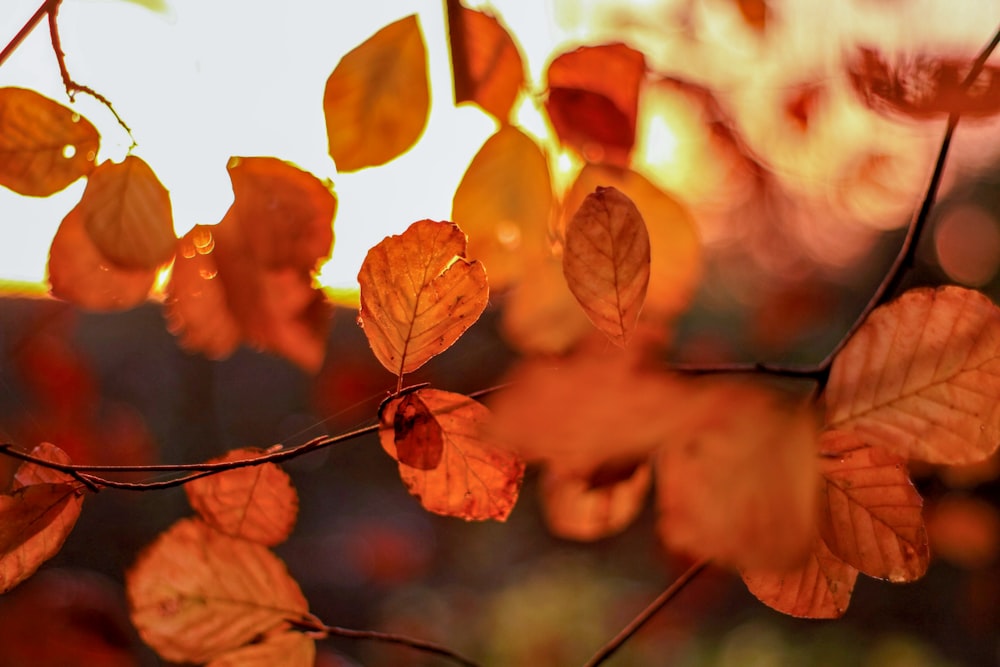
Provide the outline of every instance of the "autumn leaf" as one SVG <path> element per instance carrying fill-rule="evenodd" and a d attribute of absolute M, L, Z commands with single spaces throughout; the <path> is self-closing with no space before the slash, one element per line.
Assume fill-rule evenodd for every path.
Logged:
<path fill-rule="evenodd" d="M 383 164 L 399 156 L 415 143 L 426 125 L 429 109 L 426 49 L 417 16 L 411 15 L 386 26 L 342 58 L 327 81 L 323 101 L 323 108 L 326 120 L 329 152 L 341 173 Z"/>
<path fill-rule="evenodd" d="M 649 238 L 642 216 L 629 198 L 614 188 L 599 187 L 586 198 L 571 220 L 566 231 L 563 259 L 563 270 L 569 287 L 593 323 L 618 346 L 625 347 L 635 329 L 649 280 L 650 251 Z"/>
<path fill-rule="evenodd" d="M 423 402 L 415 391 L 404 395 L 396 407 L 393 422 L 395 456 L 400 464 L 421 470 L 433 470 L 440 465 L 444 450 L 444 434 L 442 428 L 428 406 Z"/>
<path fill-rule="evenodd" d="M 466 102 L 474 102 L 502 124 L 508 123 L 511 110 L 518 95 L 525 84 L 524 67 L 521 56 L 512 37 L 494 16 L 484 12 L 472 10 L 462 6 L 459 0 L 447 0 L 449 42 L 454 76 L 454 95 L 456 105 Z"/>
<path fill-rule="evenodd" d="M 983 570 L 995 563 L 1000 555 L 1000 512 L 997 507 L 984 499 L 956 494 L 949 494 L 929 507 L 927 519 L 927 532 L 935 558 L 943 558 L 961 567 L 971 570 Z"/>
<path fill-rule="evenodd" d="M 22 195 L 47 196 L 59 191 L 93 170 L 100 139 L 97 131 L 90 122 L 75 112 L 31 90 L 12 87 L 0 88 L 0 184 Z"/>
<path fill-rule="evenodd" d="M 768 4 L 767 0 L 733 0 L 745 23 L 756 32 L 762 34 L 765 32 L 768 23 L 771 19 L 771 10 Z"/>
<path fill-rule="evenodd" d="M 438 514 L 472 520 L 506 520 L 516 502 L 524 472 L 524 465 L 518 456 L 504 447 L 489 427 L 490 413 L 485 406 L 463 395 L 427 388 L 390 399 L 380 410 L 379 439 L 386 452 L 399 462 L 400 475 L 411 494 L 418 498 L 425 509 Z M 443 448 L 440 463 L 433 469 L 422 469 L 409 466 L 400 459 L 397 440 L 396 415 L 404 400 L 411 395 L 416 395 L 428 410 L 441 433 Z M 404 439 L 413 436 L 410 431 L 403 433 Z"/>
<path fill-rule="evenodd" d="M 424 220 L 413 223 L 403 234 L 388 237 L 369 250 L 358 275 L 361 303 L 359 319 L 374 354 L 387 370 L 400 376 L 417 369 L 434 356 L 450 347 L 478 318 L 488 302 L 489 291 L 485 272 L 481 263 L 465 259 L 466 237 L 454 223 Z"/>
<path fill-rule="evenodd" d="M 867 575 L 897 582 L 914 581 L 924 575 L 929 563 L 928 541 L 922 515 L 922 499 L 913 487 L 903 459 L 876 447 L 868 446 L 852 433 L 826 431 L 820 440 L 820 468 L 822 475 L 819 528 L 823 539 L 835 555 Z"/>
<path fill-rule="evenodd" d="M 652 477 L 649 464 L 643 463 L 631 468 L 623 478 L 595 484 L 594 475 L 589 478 L 564 475 L 550 468 L 543 471 L 540 487 L 541 491 L 543 515 L 551 533 L 559 537 L 583 541 L 597 540 L 620 532 L 630 525 L 643 508 L 648 495 Z"/>
<path fill-rule="evenodd" d="M 24 462 L 17 468 L 10 489 L 15 490 L 37 484 L 68 484 L 73 485 L 79 483 L 70 475 L 60 471 L 30 462 Z M 50 443 L 44 442 L 32 449 L 31 453 L 33 457 L 63 465 L 70 465 L 72 461 L 65 451 Z"/>
<path fill-rule="evenodd" d="M 280 560 L 264 546 L 222 534 L 199 520 L 183 519 L 173 525 L 144 550 L 126 576 L 126 587 L 132 620 L 141 637 L 166 661 L 204 663 L 221 657 L 287 625 L 287 621 L 300 619 L 308 613 L 308 603 Z"/>
<path fill-rule="evenodd" d="M 273 546 L 284 541 L 292 530 L 298 510 L 298 495 L 287 474 L 275 463 L 265 463 L 260 465 L 244 467 L 197 479 L 184 486 L 189 502 L 207 524 L 224 534 L 268 546 Z M 230 451 L 224 456 L 211 460 L 210 463 L 221 463 L 254 458 L 266 453 L 254 448 L 243 448 Z"/>
<path fill-rule="evenodd" d="M 826 420 L 828 428 L 854 432 L 864 443 L 887 450 L 905 458 L 948 464 L 970 463 L 987 458 L 1000 445 L 1000 310 L 980 292 L 949 286 L 936 289 L 922 288 L 905 292 L 899 299 L 875 310 L 834 360 L 826 393 Z"/>
<path fill-rule="evenodd" d="M 281 632 L 267 635 L 262 641 L 245 646 L 226 653 L 210 662 L 206 667 L 314 667 L 316 651 L 314 639 L 300 632 Z"/>

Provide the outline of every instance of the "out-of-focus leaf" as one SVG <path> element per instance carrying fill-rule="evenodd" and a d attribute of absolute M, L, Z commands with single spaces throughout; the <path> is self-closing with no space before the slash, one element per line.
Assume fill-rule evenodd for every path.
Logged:
<path fill-rule="evenodd" d="M 913 487 L 904 461 L 901 457 L 865 444 L 853 433 L 828 431 L 823 434 L 820 444 L 820 467 L 823 479 L 821 484 L 819 529 L 824 541 L 835 555 L 867 575 L 897 582 L 913 581 L 923 576 L 929 564 L 928 542 L 922 515 L 922 499 Z"/>
<path fill-rule="evenodd" d="M 240 468 L 197 479 L 185 485 L 185 490 L 192 506 L 207 524 L 225 534 L 272 547 L 287 539 L 294 525 L 298 509 L 298 496 L 287 474 L 275 463 L 266 463 L 260 465 Z M 209 462 L 218 463 L 254 458 L 265 452 L 254 448 L 235 449 Z"/>
<path fill-rule="evenodd" d="M 225 535 L 194 519 L 185 519 L 177 522 L 144 551 L 126 576 L 126 586 L 132 620 L 142 639 L 166 660 L 174 662 L 208 662 L 280 628 L 289 620 L 301 619 L 308 613 L 308 604 L 295 581 L 288 573 L 283 562 L 264 546 Z"/>
<path fill-rule="evenodd" d="M 97 131 L 90 122 L 73 111 L 31 90 L 12 87 L 0 88 L 0 184 L 22 195 L 37 196 L 48 196 L 63 189 L 94 169 L 100 139 Z"/>
<path fill-rule="evenodd" d="M 315 663 L 315 641 L 310 637 L 300 632 L 282 632 L 268 635 L 260 642 L 241 647 L 212 660 L 206 667 L 313 667 Z"/>
<path fill-rule="evenodd" d="M 429 109 L 426 48 L 416 15 L 411 15 L 386 26 L 342 58 L 327 81 L 323 102 L 328 138 L 329 152 L 340 172 L 354 171 L 367 167 L 380 165 L 399 156 L 415 143 L 426 125 Z"/>
<path fill-rule="evenodd" d="M 413 391 L 427 408 L 440 429 L 443 441 L 443 452 L 439 466 L 429 471 L 405 465 L 399 458 L 396 440 L 396 412 L 408 394 L 388 401 L 381 410 L 379 435 L 381 444 L 388 454 L 399 462 L 400 475 L 411 494 L 418 498 L 425 509 L 438 514 L 472 520 L 506 520 L 516 502 L 524 472 L 524 465 L 520 458 L 500 443 L 489 425 L 490 413 L 485 406 L 463 395 L 427 388 Z"/>
<path fill-rule="evenodd" d="M 747 26 L 759 33 L 763 34 L 767 27 L 768 22 L 770 18 L 771 11 L 766 0 L 733 0 L 743 19 Z"/>
<path fill-rule="evenodd" d="M 563 475 L 553 469 L 547 469 L 542 473 L 541 490 L 544 516 L 550 531 L 556 536 L 583 541 L 597 540 L 620 532 L 630 525 L 642 509 L 650 488 L 651 478 L 650 465 L 643 463 L 633 468 L 626 477 L 595 485 L 592 479 Z"/>
<path fill-rule="evenodd" d="M 625 347 L 635 329 L 649 280 L 650 252 L 649 238 L 642 216 L 629 198 L 613 187 L 599 187 L 587 197 L 573 216 L 566 230 L 563 260 L 563 270 L 569 287 L 593 323 L 618 346 Z"/>
<path fill-rule="evenodd" d="M 970 570 L 986 569 L 998 560 L 1000 553 L 1000 511 L 987 500 L 955 494 L 946 496 L 931 506 L 927 518 L 927 531 L 935 558 L 942 557 L 953 563 Z"/>
<path fill-rule="evenodd" d="M 122 1 L 141 6 L 152 12 L 160 14 L 168 14 L 170 11 L 170 3 L 166 0 L 124 0 Z"/>
<path fill-rule="evenodd" d="M 414 391 L 402 397 L 396 407 L 393 420 L 394 442 L 396 457 L 400 464 L 421 470 L 432 470 L 438 467 L 442 459 L 444 450 L 444 434 L 441 426 L 428 407 Z"/>
<path fill-rule="evenodd" d="M 447 0 L 450 45 L 454 78 L 454 92 L 456 105 L 469 101 L 478 105 L 502 124 L 506 124 L 516 98 L 525 84 L 524 67 L 521 56 L 512 37 L 496 18 L 489 14 L 463 7 L 459 0 Z"/>
<path fill-rule="evenodd" d="M 546 102 L 546 110 L 557 135 L 562 143 L 580 152 L 588 161 L 627 166 L 635 141 L 636 122 L 640 84 L 645 76 L 645 59 L 642 53 L 620 43 L 595 46 L 586 46 L 557 56 L 549 65 L 547 72 L 548 96 Z"/>
<path fill-rule="evenodd" d="M 82 199 L 76 208 L 93 243 L 101 254 L 122 268 L 151 270 L 170 261 L 173 256 L 176 242 L 169 195 L 152 170 L 141 158 L 129 155 L 120 163 L 105 161 L 90 173 Z"/>
<path fill-rule="evenodd" d="M 546 240 L 553 201 L 548 162 L 537 144 L 520 130 L 512 126 L 505 126 L 487 140 L 469 165 L 454 195 L 452 213 L 453 220 L 469 235 L 469 254 L 483 262 L 492 289 L 497 292 L 525 276 L 525 262 L 547 247 Z"/>
<path fill-rule="evenodd" d="M 358 276 L 361 304 L 359 320 L 375 355 L 385 368 L 399 376 L 417 369 L 431 358 L 450 347 L 480 316 L 488 301 L 489 291 L 485 272 L 481 263 L 465 259 L 466 237 L 454 223 L 424 220 L 413 223 L 403 234 L 388 237 L 369 250 Z"/>
<path fill-rule="evenodd" d="M 971 463 L 989 457 L 1000 443 L 1000 311 L 983 293 L 947 285 L 937 289 L 921 288 L 908 291 L 898 299 L 875 310 L 834 361 L 826 393 L 826 423 L 832 429 L 852 431 L 866 444 L 886 449 L 903 457 L 947 464 Z"/>

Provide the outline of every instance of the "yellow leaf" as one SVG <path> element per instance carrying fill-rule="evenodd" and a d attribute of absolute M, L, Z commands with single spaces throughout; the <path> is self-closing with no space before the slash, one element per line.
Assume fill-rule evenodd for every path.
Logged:
<path fill-rule="evenodd" d="M 651 473 L 649 464 L 640 464 L 624 479 L 597 485 L 590 479 L 562 474 L 550 468 L 542 472 L 541 493 L 544 517 L 551 533 L 559 537 L 583 541 L 597 540 L 620 532 L 630 525 L 644 507 L 651 483 Z"/>
<path fill-rule="evenodd" d="M 380 165 L 399 156 L 415 143 L 426 125 L 429 109 L 426 48 L 416 15 L 411 15 L 386 26 L 342 58 L 327 81 L 323 102 L 328 138 L 329 152 L 340 172 L 354 171 L 367 167 Z"/>
<path fill-rule="evenodd" d="M 315 641 L 301 632 L 281 632 L 268 635 L 263 641 L 242 647 L 226 653 L 210 662 L 206 667 L 313 667 L 315 663 Z"/>

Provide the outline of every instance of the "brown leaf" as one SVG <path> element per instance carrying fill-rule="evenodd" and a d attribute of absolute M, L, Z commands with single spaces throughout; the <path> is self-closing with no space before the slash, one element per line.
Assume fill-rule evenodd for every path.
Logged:
<path fill-rule="evenodd" d="M 535 254 L 547 249 L 547 237 L 553 197 L 547 160 L 536 143 L 515 126 L 503 126 L 485 142 L 468 167 L 454 195 L 452 217 L 469 236 L 469 254 L 483 262 L 493 291 L 502 290 L 526 275 L 524 264 Z"/>
<path fill-rule="evenodd" d="M 100 139 L 97 131 L 90 122 L 73 111 L 31 90 L 12 87 L 0 88 L 0 184 L 22 195 L 47 196 L 59 191 L 93 170 Z"/>
<path fill-rule="evenodd" d="M 444 447 L 444 434 L 440 425 L 425 403 L 414 391 L 403 396 L 396 407 L 393 424 L 396 457 L 400 464 L 421 470 L 432 470 L 438 467 L 442 459 Z"/>
<path fill-rule="evenodd" d="M 566 230 L 563 269 L 569 287 L 593 323 L 618 346 L 625 347 L 635 329 L 649 280 L 650 252 L 649 238 L 642 216 L 630 199 L 615 188 L 599 187 L 586 198 L 571 220 Z"/>
<path fill-rule="evenodd" d="M 125 578 L 132 620 L 142 639 L 166 660 L 177 662 L 207 662 L 248 644 L 284 625 L 288 619 L 301 619 L 308 611 L 308 604 L 295 581 L 288 573 L 283 562 L 264 546 L 224 535 L 198 520 L 184 519 L 176 523 L 144 550 Z"/>
<path fill-rule="evenodd" d="M 327 81 L 323 102 L 328 138 L 329 153 L 336 163 L 338 171 L 347 172 L 383 164 L 399 156 L 416 142 L 426 125 L 429 109 L 426 49 L 417 16 L 411 15 L 386 26 L 342 58 Z"/>
<path fill-rule="evenodd" d="M 865 444 L 883 448 L 904 457 L 948 464 L 969 463 L 987 458 L 1000 445 L 1000 311 L 984 294 L 971 290 L 949 286 L 936 289 L 925 288 L 910 290 L 895 301 L 875 310 L 834 361 L 826 393 L 826 421 L 829 428 L 855 432 Z"/>
<path fill-rule="evenodd" d="M 314 667 L 316 650 L 314 639 L 300 632 L 281 632 L 267 635 L 261 642 L 248 645 L 226 653 L 210 662 L 206 667 Z"/>
<path fill-rule="evenodd" d="M 122 268 L 154 270 L 172 259 L 176 243 L 169 195 L 150 167 L 140 158 L 129 155 L 120 163 L 105 161 L 90 173 L 86 188 L 77 209 L 84 222 L 84 227 L 100 254 Z"/>
<path fill-rule="evenodd" d="M 298 509 L 298 495 L 287 474 L 275 463 L 265 463 L 260 465 L 240 468 L 197 479 L 184 486 L 189 502 L 208 525 L 225 534 L 267 546 L 273 546 L 286 540 L 294 525 Z M 255 458 L 265 453 L 256 448 L 243 448 L 230 451 L 224 456 L 212 459 L 211 464 Z"/>
<path fill-rule="evenodd" d="M 922 515 L 922 499 L 913 487 L 903 459 L 878 448 L 866 445 L 855 434 L 828 430 L 820 441 L 820 466 L 823 478 L 821 485 L 819 530 L 824 540 L 834 554 L 867 575 L 897 582 L 913 581 L 923 576 L 929 564 L 928 542 Z"/>
<path fill-rule="evenodd" d="M 563 475 L 555 470 L 547 469 L 542 473 L 541 489 L 544 517 L 551 533 L 559 537 L 583 541 L 592 541 L 619 533 L 631 524 L 644 506 L 652 482 L 649 464 L 642 464 L 633 468 L 630 474 L 623 479 L 600 485 L 592 485 L 589 479 Z"/>
<path fill-rule="evenodd" d="M 409 466 L 400 461 L 400 476 L 412 495 L 416 496 L 427 510 L 439 514 L 471 520 L 506 520 L 516 502 L 524 472 L 524 465 L 518 456 L 502 446 L 489 428 L 490 412 L 481 404 L 463 395 L 427 388 L 385 402 L 381 411 L 379 435 L 382 446 L 393 458 L 399 460 L 396 442 L 396 412 L 407 395 L 417 395 L 431 413 L 442 433 L 443 452 L 440 464 L 432 470 L 423 470 Z"/>
<path fill-rule="evenodd" d="M 548 97 L 546 101 L 546 109 L 555 131 L 562 143 L 580 152 L 588 161 L 627 166 L 635 141 L 636 122 L 640 84 L 645 76 L 645 59 L 642 53 L 620 43 L 595 46 L 586 46 L 557 56 L 549 65 L 547 72 Z"/>
<path fill-rule="evenodd" d="M 403 234 L 388 237 L 369 250 L 359 273 L 361 307 L 359 319 L 373 352 L 386 369 L 399 376 L 417 369 L 434 356 L 450 347 L 480 316 L 488 301 L 489 291 L 482 263 L 465 260 L 466 237 L 454 223 L 424 220 L 413 223 Z"/>

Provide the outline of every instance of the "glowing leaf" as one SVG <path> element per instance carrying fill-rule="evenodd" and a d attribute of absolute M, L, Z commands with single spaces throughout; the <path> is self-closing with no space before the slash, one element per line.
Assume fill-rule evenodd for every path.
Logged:
<path fill-rule="evenodd" d="M 577 150 L 589 161 L 627 166 L 635 140 L 636 122 L 640 84 L 645 76 L 645 59 L 642 53 L 622 44 L 608 44 L 579 48 L 556 57 L 550 64 L 547 71 L 548 97 L 546 101 L 546 109 L 560 142 Z"/>
<path fill-rule="evenodd" d="M 599 187 L 583 201 L 566 229 L 563 267 L 568 286 L 583 307 L 591 321 L 617 345 L 624 347 L 634 331 L 649 280 L 650 252 L 649 238 L 643 218 L 630 199 L 614 188 Z"/>
<path fill-rule="evenodd" d="M 0 88 L 0 184 L 22 195 L 47 196 L 63 189 L 76 180 L 93 170 L 99 143 L 99 134 L 91 123 L 71 110 L 31 90 L 11 87 Z"/>
<path fill-rule="evenodd" d="M 396 407 L 393 424 L 396 457 L 400 464 L 421 470 L 432 470 L 438 467 L 442 459 L 444 447 L 444 434 L 441 426 L 425 403 L 414 391 L 403 396 Z"/>
<path fill-rule="evenodd" d="M 313 667 L 315 663 L 315 641 L 310 637 L 300 632 L 281 632 L 276 634 L 269 634 L 260 642 L 241 647 L 212 660 L 206 667 Z"/>
<path fill-rule="evenodd" d="M 287 621 L 301 619 L 308 611 L 307 601 L 281 561 L 264 546 L 219 533 L 198 520 L 186 519 L 177 522 L 144 551 L 125 577 L 131 617 L 142 639 L 166 660 L 174 662 L 207 662 L 255 641 L 261 636 L 283 626 Z"/>
<path fill-rule="evenodd" d="M 834 554 L 867 575 L 897 582 L 914 581 L 923 575 L 929 563 L 928 543 L 922 515 L 922 499 L 912 485 L 903 459 L 880 449 L 866 445 L 855 434 L 828 430 L 822 436 L 820 464 L 822 476 L 819 529 L 824 540 Z"/>
<path fill-rule="evenodd" d="M 834 361 L 826 393 L 826 421 L 829 428 L 855 432 L 865 444 L 886 449 L 903 457 L 947 464 L 970 463 L 987 458 L 1000 445 L 1000 310 L 980 292 L 950 286 L 936 289 L 925 288 L 908 291 L 897 300 L 875 310 Z"/>
<path fill-rule="evenodd" d="M 285 540 L 291 532 L 298 511 L 298 496 L 287 474 L 275 463 L 266 463 L 256 466 L 240 468 L 197 479 L 185 485 L 189 501 L 205 522 L 222 533 L 272 547 Z M 214 463 L 255 458 L 264 452 L 253 448 L 244 448 L 231 451 L 224 456 L 210 461 Z"/>
<path fill-rule="evenodd" d="M 519 457 L 500 444 L 489 428 L 490 413 L 483 405 L 463 395 L 432 389 L 419 389 L 414 392 L 430 412 L 442 435 L 443 451 L 439 465 L 430 471 L 408 466 L 400 460 L 396 436 L 396 414 L 408 394 L 394 398 L 383 405 L 380 416 L 380 442 L 389 455 L 398 460 L 400 476 L 412 495 L 416 496 L 428 511 L 469 520 L 506 520 L 517 499 L 525 467 Z"/>
<path fill-rule="evenodd" d="M 491 15 L 463 7 L 458 0 L 447 0 L 449 38 L 454 76 L 455 99 L 456 105 L 469 101 L 474 102 L 503 124 L 508 121 L 513 104 L 525 83 L 523 62 L 516 45 L 507 30 Z"/>
<path fill-rule="evenodd" d="M 454 195 L 452 217 L 469 236 L 469 253 L 484 263 L 493 291 L 500 290 L 520 279 L 525 273 L 524 265 L 527 258 L 547 248 L 547 236 L 553 200 L 548 164 L 538 145 L 520 130 L 512 126 L 504 126 L 484 143 L 466 171 Z"/>
<path fill-rule="evenodd" d="M 618 533 L 630 525 L 642 509 L 650 488 L 651 476 L 649 464 L 641 464 L 630 470 L 626 477 L 595 485 L 593 479 L 565 476 L 552 469 L 546 469 L 543 473 L 541 485 L 544 516 L 551 533 L 560 537 L 584 541 L 595 540 Z"/>
<path fill-rule="evenodd" d="M 359 274 L 361 308 L 359 320 L 375 355 L 386 369 L 401 376 L 418 368 L 431 358 L 450 347 L 478 318 L 487 304 L 489 293 L 485 271 L 479 262 L 465 260 L 466 237 L 454 223 L 424 220 L 413 223 L 403 234 L 387 237 L 368 252 Z"/>
<path fill-rule="evenodd" d="M 429 109 L 426 49 L 417 17 L 412 14 L 385 27 L 342 58 L 327 81 L 323 102 L 328 138 L 329 152 L 340 172 L 354 171 L 367 167 L 380 165 L 399 156 L 415 143 L 426 125 Z"/>

